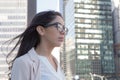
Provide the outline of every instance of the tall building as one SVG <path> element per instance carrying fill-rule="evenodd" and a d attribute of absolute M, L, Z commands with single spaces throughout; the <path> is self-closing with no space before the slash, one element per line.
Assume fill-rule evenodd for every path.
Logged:
<path fill-rule="evenodd" d="M 12 43 L 9 47 L 8 44 L 4 44 L 4 42 L 16 36 L 25 30 L 25 29 L 30 22 L 33 16 L 35 15 L 36 11 L 36 0 L 0 0 L 0 80 L 9 80 L 7 79 L 8 75 L 7 77 L 8 71 L 8 65 L 6 63 L 6 56 L 7 54 L 11 49 L 14 45 L 16 43 Z"/>
<path fill-rule="evenodd" d="M 113 33 L 111 7 L 111 0 L 67 0 L 65 7 L 65 26 L 68 27 L 69 31 L 66 37 L 65 42 L 65 48 L 62 53 L 64 58 L 60 59 L 62 64 L 64 62 L 63 69 L 64 68 L 67 80 L 79 79 L 80 77 L 80 80 L 90 80 L 93 78 L 96 80 L 100 80 L 103 76 L 107 78 L 108 80 L 112 80 L 116 79 L 115 74 L 114 52 L 113 43 L 114 45 L 113 38 Z M 65 64 L 64 61 L 64 60 L 65 58 Z"/>
<path fill-rule="evenodd" d="M 114 34 L 114 40 L 115 46 L 114 44 L 115 54 L 115 59 L 116 73 L 117 79 L 120 80 L 120 0 L 112 0 L 112 8 L 113 20 Z"/>

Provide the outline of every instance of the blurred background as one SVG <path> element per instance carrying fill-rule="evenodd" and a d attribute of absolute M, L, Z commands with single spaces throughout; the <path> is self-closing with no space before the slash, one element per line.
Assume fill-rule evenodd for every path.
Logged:
<path fill-rule="evenodd" d="M 6 57 L 7 53 L 11 50 L 16 42 L 16 41 L 11 44 L 8 47 L 8 44 L 4 42 L 14 37 L 23 32 L 35 14 L 41 11 L 48 10 L 55 10 L 60 12 L 63 16 L 65 21 L 65 25 L 69 30 L 68 34 L 65 37 L 64 43 L 63 43 L 61 47 L 55 48 L 53 51 L 53 55 L 57 58 L 61 65 L 65 73 L 66 79 L 67 80 L 120 80 L 120 0 L 0 0 L 0 80 L 8 80 L 8 78 L 7 74 L 9 73 L 8 68 L 8 66 L 6 62 Z M 11 59 L 12 57 L 8 58 Z"/>

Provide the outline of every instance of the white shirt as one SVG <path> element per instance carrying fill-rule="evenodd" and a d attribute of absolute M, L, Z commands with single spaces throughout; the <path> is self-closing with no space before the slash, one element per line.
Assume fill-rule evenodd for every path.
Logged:
<path fill-rule="evenodd" d="M 55 70 L 48 60 L 45 56 L 41 56 L 37 55 L 39 56 L 40 64 L 40 74 L 41 72 L 40 77 L 39 79 L 42 80 L 65 80 L 65 77 L 63 72 L 60 66 L 57 61 L 55 61 L 57 65 L 57 71 Z"/>

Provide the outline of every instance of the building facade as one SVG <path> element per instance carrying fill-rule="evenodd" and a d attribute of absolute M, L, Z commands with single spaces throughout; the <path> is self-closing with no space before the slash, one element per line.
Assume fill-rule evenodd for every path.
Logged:
<path fill-rule="evenodd" d="M 0 0 L 0 51 L 1 49 L 0 54 L 0 80 L 8 80 L 8 76 L 7 74 L 9 73 L 8 68 L 8 66 L 6 62 L 6 56 L 8 52 L 12 49 L 15 43 L 16 42 L 14 42 L 8 46 L 8 45 L 9 44 L 4 42 L 16 36 L 24 31 L 27 26 L 30 22 L 33 16 L 35 15 L 36 11 L 36 2 L 35 0 L 31 1 L 33 0 Z"/>
<path fill-rule="evenodd" d="M 120 0 L 112 0 L 112 10 L 113 20 L 114 34 L 114 40 L 115 46 L 114 44 L 115 54 L 115 60 L 116 72 L 116 76 L 118 80 L 120 80 L 120 34 L 119 36 L 120 32 Z"/>
<path fill-rule="evenodd" d="M 66 59 L 64 64 L 63 67 L 64 68 L 67 80 L 79 79 L 82 80 L 91 80 L 92 77 L 97 80 L 100 80 L 100 77 L 105 77 L 109 80 L 113 80 L 116 79 L 115 74 L 115 67 L 114 54 L 114 50 L 113 43 L 114 45 L 113 37 L 113 33 L 111 7 L 111 0 L 67 0 L 65 7 L 65 26 L 68 27 L 69 31 L 66 37 L 65 42 L 65 49 L 63 50 L 63 54 L 65 58 Z M 63 58 L 60 62 L 64 62 Z M 100 76 L 95 76 L 95 75 L 99 75 Z"/>

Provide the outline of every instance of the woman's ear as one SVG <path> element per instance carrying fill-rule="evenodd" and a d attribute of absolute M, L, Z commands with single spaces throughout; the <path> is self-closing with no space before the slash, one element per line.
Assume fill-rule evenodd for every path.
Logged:
<path fill-rule="evenodd" d="M 37 31 L 41 36 L 44 35 L 45 30 L 44 29 L 42 26 L 37 26 L 36 29 Z"/>

